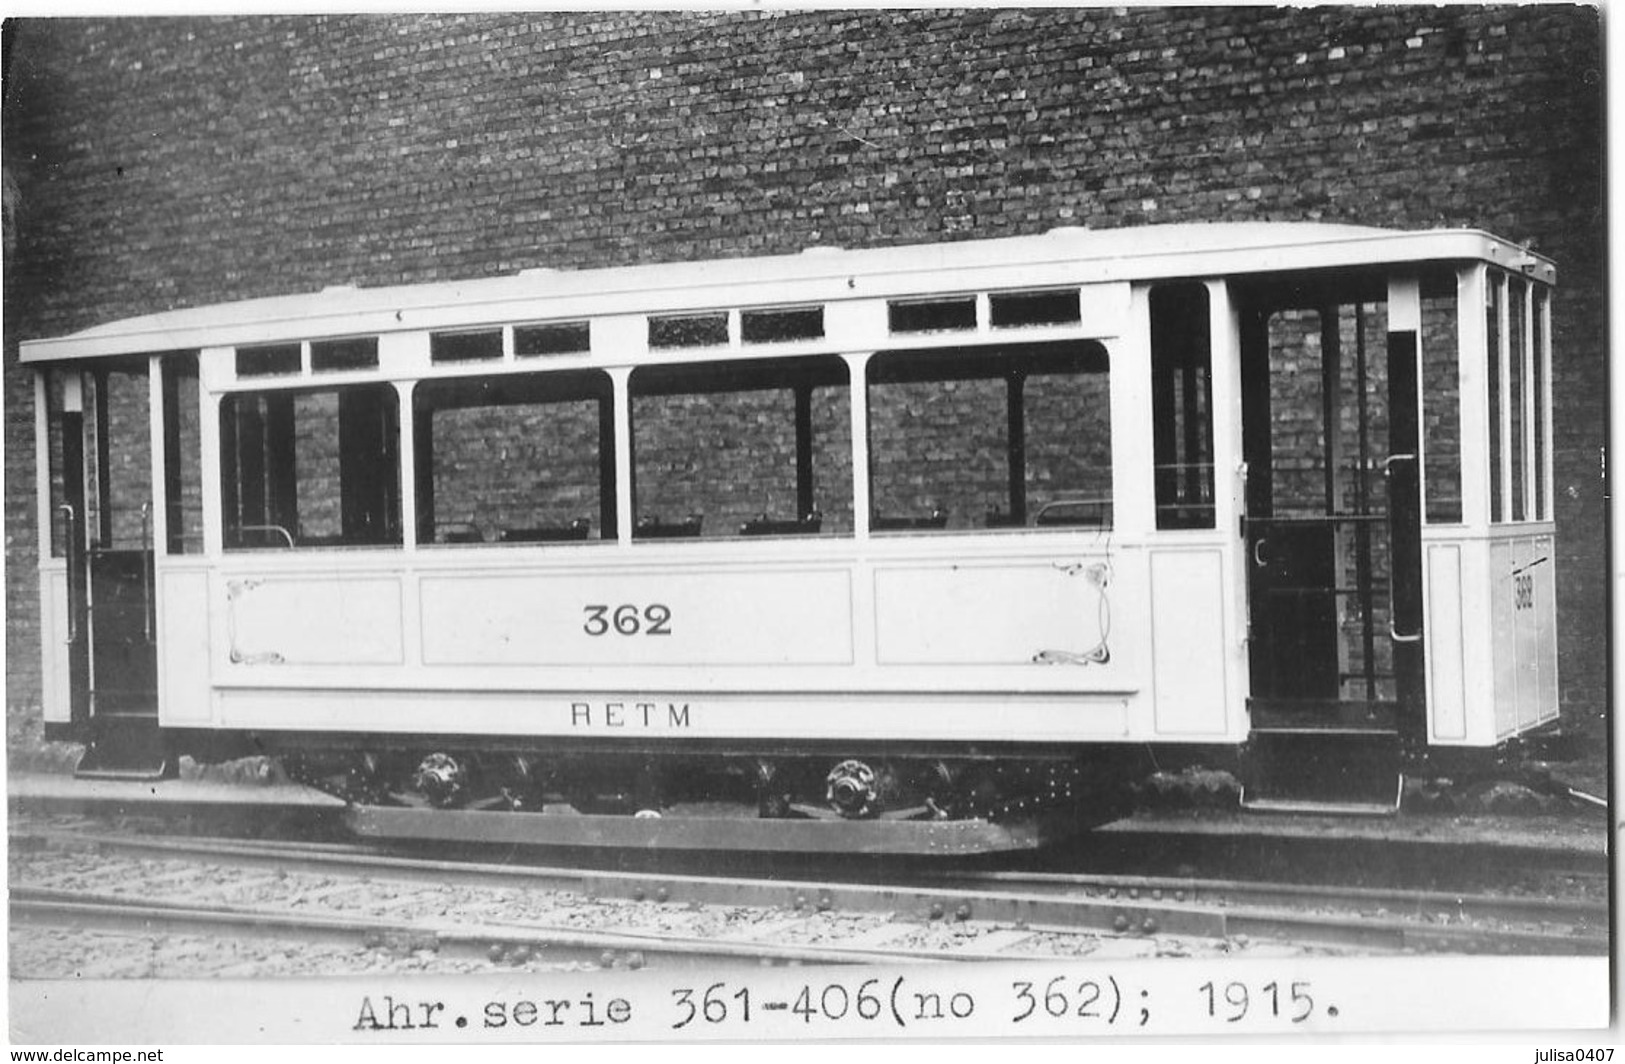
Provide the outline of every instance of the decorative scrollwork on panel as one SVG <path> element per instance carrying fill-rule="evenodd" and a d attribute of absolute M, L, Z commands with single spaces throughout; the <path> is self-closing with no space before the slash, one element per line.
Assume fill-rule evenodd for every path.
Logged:
<path fill-rule="evenodd" d="M 245 651 L 238 645 L 236 603 L 243 595 L 261 585 L 263 580 L 229 580 L 226 587 L 227 601 L 227 624 L 230 647 L 228 655 L 230 661 L 235 664 L 259 665 L 264 664 L 285 664 L 286 658 L 276 650 L 261 651 Z"/>
<path fill-rule="evenodd" d="M 1111 579 L 1111 567 L 1109 562 L 1055 564 L 1056 569 L 1069 576 L 1081 575 L 1096 588 L 1098 597 L 1097 616 L 1098 641 L 1087 650 L 1041 649 L 1031 659 L 1034 664 L 1055 665 L 1106 665 L 1111 659 L 1109 640 L 1111 625 L 1111 612 L 1107 588 Z"/>

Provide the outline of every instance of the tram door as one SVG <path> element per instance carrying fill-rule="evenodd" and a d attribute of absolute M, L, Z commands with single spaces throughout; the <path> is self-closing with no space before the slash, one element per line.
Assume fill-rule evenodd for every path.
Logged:
<path fill-rule="evenodd" d="M 154 583 L 152 460 L 149 391 L 146 360 L 120 361 L 70 375 L 59 431 L 64 505 L 60 506 L 68 571 L 70 713 L 88 747 L 77 771 L 82 775 L 128 778 L 156 778 L 171 770 L 161 747 L 158 724 Z"/>
<path fill-rule="evenodd" d="M 1421 627 L 1416 334 L 1389 328 L 1386 279 L 1340 277 L 1322 284 L 1263 286 L 1242 296 L 1243 437 L 1247 467 L 1245 536 L 1248 576 L 1253 792 L 1261 804 L 1333 804 L 1391 808 L 1397 801 L 1400 748 L 1423 732 Z"/>

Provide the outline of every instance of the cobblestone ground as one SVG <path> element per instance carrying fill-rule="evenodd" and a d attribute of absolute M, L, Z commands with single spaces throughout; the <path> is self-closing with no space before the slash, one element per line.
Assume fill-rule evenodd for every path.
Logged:
<path fill-rule="evenodd" d="M 135 899 L 225 905 L 271 911 L 385 919 L 394 924 L 469 931 L 497 927 L 640 936 L 679 938 L 695 941 L 819 948 L 893 948 L 953 955 L 1122 959 L 1173 956 L 1326 956 L 1326 949 L 1258 941 L 1166 935 L 1123 935 L 1038 929 L 984 920 L 930 920 L 919 914 L 818 912 L 768 907 L 625 900 L 511 886 L 390 881 L 386 878 L 228 867 L 179 859 L 138 859 L 84 851 L 12 853 L 10 884 L 90 891 Z M 551 956 L 545 947 L 509 947 L 493 942 L 488 950 L 418 948 L 377 935 L 355 946 L 275 935 L 102 931 L 22 924 L 11 928 L 9 966 L 12 978 L 57 979 L 319 976 L 376 973 L 465 973 L 510 970 L 551 971 L 581 968 L 581 963 Z M 624 965 L 632 955 L 622 950 L 611 962 Z"/>

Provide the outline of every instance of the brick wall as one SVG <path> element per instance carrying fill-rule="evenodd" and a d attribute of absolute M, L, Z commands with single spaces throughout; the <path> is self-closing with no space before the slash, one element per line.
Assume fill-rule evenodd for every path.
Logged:
<path fill-rule="evenodd" d="M 694 15 L 669 13 L 12 22 L 5 116 L 8 702 L 21 711 L 38 697 L 30 383 L 15 367 L 16 342 L 173 307 L 322 288 L 488 276 L 539 265 L 571 268 L 1037 232 L 1062 223 L 1100 227 L 1191 220 L 1310 219 L 1395 227 L 1477 225 L 1534 245 L 1560 262 L 1555 397 L 1563 699 L 1584 718 L 1601 709 L 1605 682 L 1603 497 L 1597 459 L 1604 437 L 1600 26 L 1594 8 L 1528 7 L 890 11 Z"/>

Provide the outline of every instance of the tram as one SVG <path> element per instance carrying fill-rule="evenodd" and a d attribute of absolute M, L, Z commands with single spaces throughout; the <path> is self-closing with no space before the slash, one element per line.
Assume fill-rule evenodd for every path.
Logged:
<path fill-rule="evenodd" d="M 86 743 L 80 775 L 165 778 L 179 762 L 266 753 L 397 830 L 494 837 L 612 821 L 642 832 L 687 801 L 737 799 L 750 810 L 731 838 L 943 838 L 981 845 L 1044 811 L 1074 825 L 1102 818 L 1146 765 L 1235 756 L 1251 807 L 1392 809 L 1404 775 L 1484 758 L 1558 719 L 1551 413 L 1551 261 L 1480 230 L 1398 231 L 1304 222 L 1158 226 L 594 270 L 526 269 L 513 276 L 289 295 L 169 311 L 21 344 L 34 379 L 46 735 Z"/>

